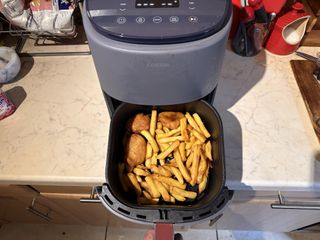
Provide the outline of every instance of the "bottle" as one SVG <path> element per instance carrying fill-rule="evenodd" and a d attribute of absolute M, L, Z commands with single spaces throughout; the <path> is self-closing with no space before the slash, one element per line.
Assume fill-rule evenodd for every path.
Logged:
<path fill-rule="evenodd" d="M 9 99 L 5 93 L 0 88 L 0 120 L 1 120 L 9 116 L 15 112 L 16 108 L 12 102 Z"/>

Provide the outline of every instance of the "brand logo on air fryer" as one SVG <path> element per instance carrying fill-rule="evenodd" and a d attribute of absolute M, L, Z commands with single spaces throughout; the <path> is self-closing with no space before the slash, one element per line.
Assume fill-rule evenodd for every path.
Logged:
<path fill-rule="evenodd" d="M 147 63 L 147 67 L 156 68 L 165 68 L 170 67 L 170 64 L 168 63 Z"/>

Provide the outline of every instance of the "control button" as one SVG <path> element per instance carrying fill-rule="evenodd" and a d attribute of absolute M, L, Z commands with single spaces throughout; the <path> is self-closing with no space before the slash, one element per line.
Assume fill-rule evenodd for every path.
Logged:
<path fill-rule="evenodd" d="M 194 16 L 191 16 L 188 18 L 189 22 L 194 23 L 198 22 L 198 17 Z"/>
<path fill-rule="evenodd" d="M 145 18 L 143 17 L 138 17 L 137 16 L 136 21 L 138 24 L 143 24 L 145 22 Z"/>
<path fill-rule="evenodd" d="M 153 22 L 156 23 L 161 23 L 162 21 L 162 17 L 158 16 L 154 16 L 156 17 L 153 17 Z"/>
<path fill-rule="evenodd" d="M 123 11 L 127 10 L 124 8 L 120 8 L 119 10 L 123 12 Z"/>
<path fill-rule="evenodd" d="M 120 3 L 120 6 L 126 6 L 126 3 L 122 3 L 124 2 Z"/>
<path fill-rule="evenodd" d="M 169 19 L 171 23 L 178 23 L 179 21 L 179 17 L 177 16 L 171 16 Z"/>
<path fill-rule="evenodd" d="M 195 7 L 189 7 L 189 10 L 195 10 Z"/>
<path fill-rule="evenodd" d="M 125 21 L 127 21 L 125 17 L 118 17 L 117 19 L 117 23 L 119 24 L 123 24 L 127 22 Z"/>

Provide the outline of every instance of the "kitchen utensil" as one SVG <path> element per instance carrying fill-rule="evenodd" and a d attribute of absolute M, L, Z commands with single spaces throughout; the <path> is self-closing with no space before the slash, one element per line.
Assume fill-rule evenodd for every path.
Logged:
<path fill-rule="evenodd" d="M 320 142 L 320 85 L 317 80 L 313 77 L 312 72 L 316 68 L 316 64 L 312 61 L 298 60 L 293 60 L 290 62 L 297 82 L 304 101 L 315 131 L 318 137 Z"/>
<path fill-rule="evenodd" d="M 255 13 L 256 24 L 257 23 L 268 23 L 268 17 L 266 12 L 264 6 L 263 0 L 248 0 L 248 4 L 254 9 Z"/>
<path fill-rule="evenodd" d="M 167 111 L 176 111 L 193 113 L 197 112 L 201 117 L 212 137 L 211 139 L 213 148 L 214 158 L 214 167 L 210 169 L 209 176 L 208 185 L 205 191 L 194 200 L 183 202 L 176 202 L 176 204 L 141 205 L 137 204 L 135 194 L 129 194 L 124 191 L 119 181 L 118 168 L 118 164 L 123 161 L 124 148 L 123 145 L 123 139 L 125 135 L 127 121 L 133 116 L 138 113 L 142 113 L 149 114 L 153 108 L 152 106 L 137 105 L 126 103 L 122 103 L 115 112 L 111 120 L 110 129 L 108 152 L 105 171 L 106 182 L 102 187 L 97 189 L 99 197 L 104 205 L 118 216 L 131 221 L 147 224 L 155 224 L 159 223 L 170 224 L 184 224 L 197 222 L 206 219 L 213 219 L 216 214 L 222 210 L 233 194 L 225 186 L 225 164 L 224 153 L 223 132 L 221 120 L 216 110 L 211 105 L 204 101 L 196 101 L 194 102 L 176 105 L 160 106 L 156 107 L 158 112 Z"/>
<path fill-rule="evenodd" d="M 279 14 L 284 6 L 286 2 L 286 0 L 263 0 L 264 5 L 265 9 L 266 12 L 270 14 L 274 12 L 274 13 Z"/>
<path fill-rule="evenodd" d="M 306 28 L 310 15 L 303 10 L 304 7 L 302 3 L 298 2 L 292 5 L 292 10 L 281 17 L 277 19 L 273 30 L 268 40 L 266 45 L 266 49 L 272 53 L 280 55 L 287 55 L 292 53 L 298 48 L 303 37 L 305 33 Z"/>

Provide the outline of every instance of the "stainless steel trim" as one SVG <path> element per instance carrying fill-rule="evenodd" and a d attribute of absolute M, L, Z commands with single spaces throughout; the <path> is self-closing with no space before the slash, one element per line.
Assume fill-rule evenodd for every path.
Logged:
<path fill-rule="evenodd" d="M 286 202 L 285 198 L 284 197 L 281 193 L 280 190 L 278 193 L 279 203 L 277 203 L 271 204 L 271 208 L 274 209 L 283 209 L 300 210 L 320 210 L 320 205 L 311 204 L 300 202 L 290 203 Z"/>
<path fill-rule="evenodd" d="M 25 209 L 27 210 L 31 213 L 42 218 L 47 221 L 49 222 L 53 219 L 49 216 L 50 210 L 50 209 L 49 207 L 47 213 L 43 213 L 36 209 L 35 210 L 36 198 L 35 196 L 32 200 L 31 205 Z"/>
<path fill-rule="evenodd" d="M 96 196 L 96 188 L 94 187 L 92 187 L 90 195 L 90 198 L 80 198 L 80 203 L 101 203 L 100 199 L 97 197 Z"/>

